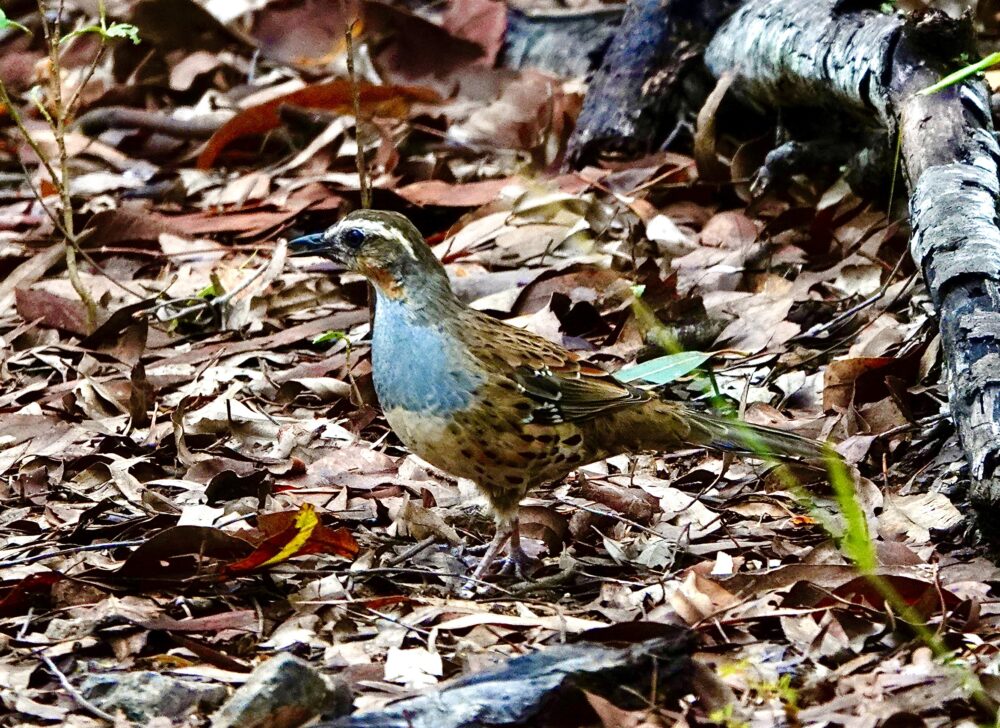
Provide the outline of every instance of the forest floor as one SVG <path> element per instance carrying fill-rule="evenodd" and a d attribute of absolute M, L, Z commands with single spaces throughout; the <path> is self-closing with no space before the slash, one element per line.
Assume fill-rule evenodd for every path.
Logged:
<path fill-rule="evenodd" d="M 173 680 L 236 688 L 265 658 L 288 651 L 350 687 L 357 711 L 370 711 L 448 680 L 565 643 L 616 646 L 688 634 L 687 669 L 664 689 L 649 671 L 628 676 L 636 699 L 625 705 L 578 685 L 571 714 L 537 697 L 533 725 L 971 725 L 989 722 L 999 699 L 997 566 L 972 547 L 964 512 L 965 465 L 950 422 L 933 309 L 907 255 L 907 222 L 889 214 L 890 179 L 883 199 L 860 200 L 839 180 L 797 178 L 787 187 L 751 201 L 747 176 L 760 139 L 719 138 L 719 150 L 736 150 L 726 183 L 701 182 L 693 159 L 673 150 L 567 173 L 561 159 L 585 86 L 578 81 L 497 67 L 505 8 L 488 0 L 456 0 L 425 16 L 371 2 L 363 5 L 358 73 L 384 88 L 362 98 L 361 139 L 372 170 L 375 206 L 408 213 L 434 246 L 463 301 L 552 339 L 611 372 L 666 354 L 652 343 L 667 333 L 690 354 L 665 358 L 649 377 L 668 398 L 708 402 L 712 391 L 751 420 L 833 442 L 853 467 L 854 493 L 878 558 L 873 570 L 909 608 L 902 613 L 850 560 L 843 536 L 857 531 L 824 478 L 779 475 L 765 464 L 695 450 L 614 457 L 529 494 L 521 515 L 528 548 L 543 561 L 534 582 L 502 580 L 472 598 L 456 594 L 492 533 L 492 521 L 472 483 L 450 477 L 405 451 L 383 420 L 370 382 L 368 287 L 317 259 L 288 257 L 284 239 L 322 229 L 359 204 L 355 127 L 347 83 L 326 81 L 345 71 L 343 4 L 323 1 L 196 4 L 191 0 L 114 2 L 115 17 L 138 26 L 140 44 L 118 39 L 88 76 L 97 36 L 79 36 L 63 47 L 63 95 L 78 91 L 87 122 L 66 131 L 80 282 L 97 304 L 96 329 L 68 274 L 59 232 L 45 210 L 58 208 L 57 186 L 4 107 L 0 171 L 0 725 L 104 725 L 92 707 L 115 713 L 87 680 L 152 670 Z M 6 13 L 35 31 L 0 34 L 0 74 L 43 155 L 57 154 L 55 138 L 29 96 L 52 109 L 46 50 L 33 4 L 8 3 Z M 175 136 L 116 122 L 107 108 L 125 106 L 181 121 Z M 121 724 L 204 724 L 217 702 L 173 715 L 121 717 Z"/>

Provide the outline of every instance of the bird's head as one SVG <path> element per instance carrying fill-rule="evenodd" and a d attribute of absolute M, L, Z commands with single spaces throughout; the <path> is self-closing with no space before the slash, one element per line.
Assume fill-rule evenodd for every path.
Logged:
<path fill-rule="evenodd" d="M 393 299 L 405 298 L 416 290 L 440 288 L 441 284 L 449 291 L 447 275 L 418 230 L 405 216 L 395 212 L 376 210 L 357 210 L 322 232 L 294 239 L 288 244 L 295 255 L 316 255 L 326 257 L 367 278 L 383 295 Z"/>

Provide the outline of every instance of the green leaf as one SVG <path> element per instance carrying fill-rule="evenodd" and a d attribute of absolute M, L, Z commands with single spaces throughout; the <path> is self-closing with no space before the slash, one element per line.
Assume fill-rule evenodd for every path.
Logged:
<path fill-rule="evenodd" d="M 135 25 L 124 23 L 112 23 L 110 26 L 104 27 L 95 24 L 79 28 L 69 33 L 60 40 L 60 44 L 65 43 L 78 36 L 90 33 L 99 34 L 105 41 L 117 38 L 126 38 L 130 40 L 135 44 L 139 44 L 140 40 L 138 33 L 138 29 Z"/>
<path fill-rule="evenodd" d="M 313 344 L 317 344 L 338 341 L 347 337 L 345 331 L 333 330 L 332 331 L 328 331 L 315 337 L 312 341 Z"/>
<path fill-rule="evenodd" d="M 16 28 L 30 35 L 31 31 L 25 26 L 15 21 L 9 19 L 4 11 L 0 8 L 0 30 L 4 30 L 10 28 Z"/>
<path fill-rule="evenodd" d="M 207 299 L 216 297 L 220 295 L 213 283 L 207 286 L 196 293 L 195 293 L 194 297 L 197 298 Z"/>
<path fill-rule="evenodd" d="M 139 31 L 136 25 L 125 23 L 113 23 L 106 29 L 106 36 L 110 38 L 126 38 L 132 41 L 135 45 L 140 44 Z"/>
<path fill-rule="evenodd" d="M 100 26 L 96 25 L 92 25 L 88 26 L 82 27 L 68 33 L 61 38 L 58 44 L 62 45 L 68 43 L 73 39 L 84 34 L 93 33 L 101 34 L 105 31 Z"/>
<path fill-rule="evenodd" d="M 621 381 L 628 382 L 639 380 L 659 385 L 666 384 L 675 380 L 700 366 L 711 357 L 712 353 L 693 351 L 685 351 L 660 357 L 620 370 L 615 376 Z"/>

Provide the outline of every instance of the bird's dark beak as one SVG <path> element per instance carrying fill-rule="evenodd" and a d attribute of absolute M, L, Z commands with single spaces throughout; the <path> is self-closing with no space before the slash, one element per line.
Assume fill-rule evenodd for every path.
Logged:
<path fill-rule="evenodd" d="M 288 247 L 292 255 L 297 257 L 308 256 L 319 256 L 328 255 L 328 248 L 324 242 L 322 233 L 308 235 L 299 237 L 292 240 L 288 243 Z"/>

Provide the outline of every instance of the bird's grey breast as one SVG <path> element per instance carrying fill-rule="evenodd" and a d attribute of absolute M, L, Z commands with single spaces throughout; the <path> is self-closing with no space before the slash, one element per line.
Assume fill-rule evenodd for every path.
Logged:
<path fill-rule="evenodd" d="M 448 333 L 442 324 L 441 317 L 436 318 L 423 309 L 415 309 L 405 301 L 398 301 L 379 296 L 377 301 L 372 342 L 372 360 L 374 384 L 383 410 L 400 409 L 432 415 L 443 415 L 467 409 L 484 380 L 483 374 L 471 370 L 461 343 Z"/>

